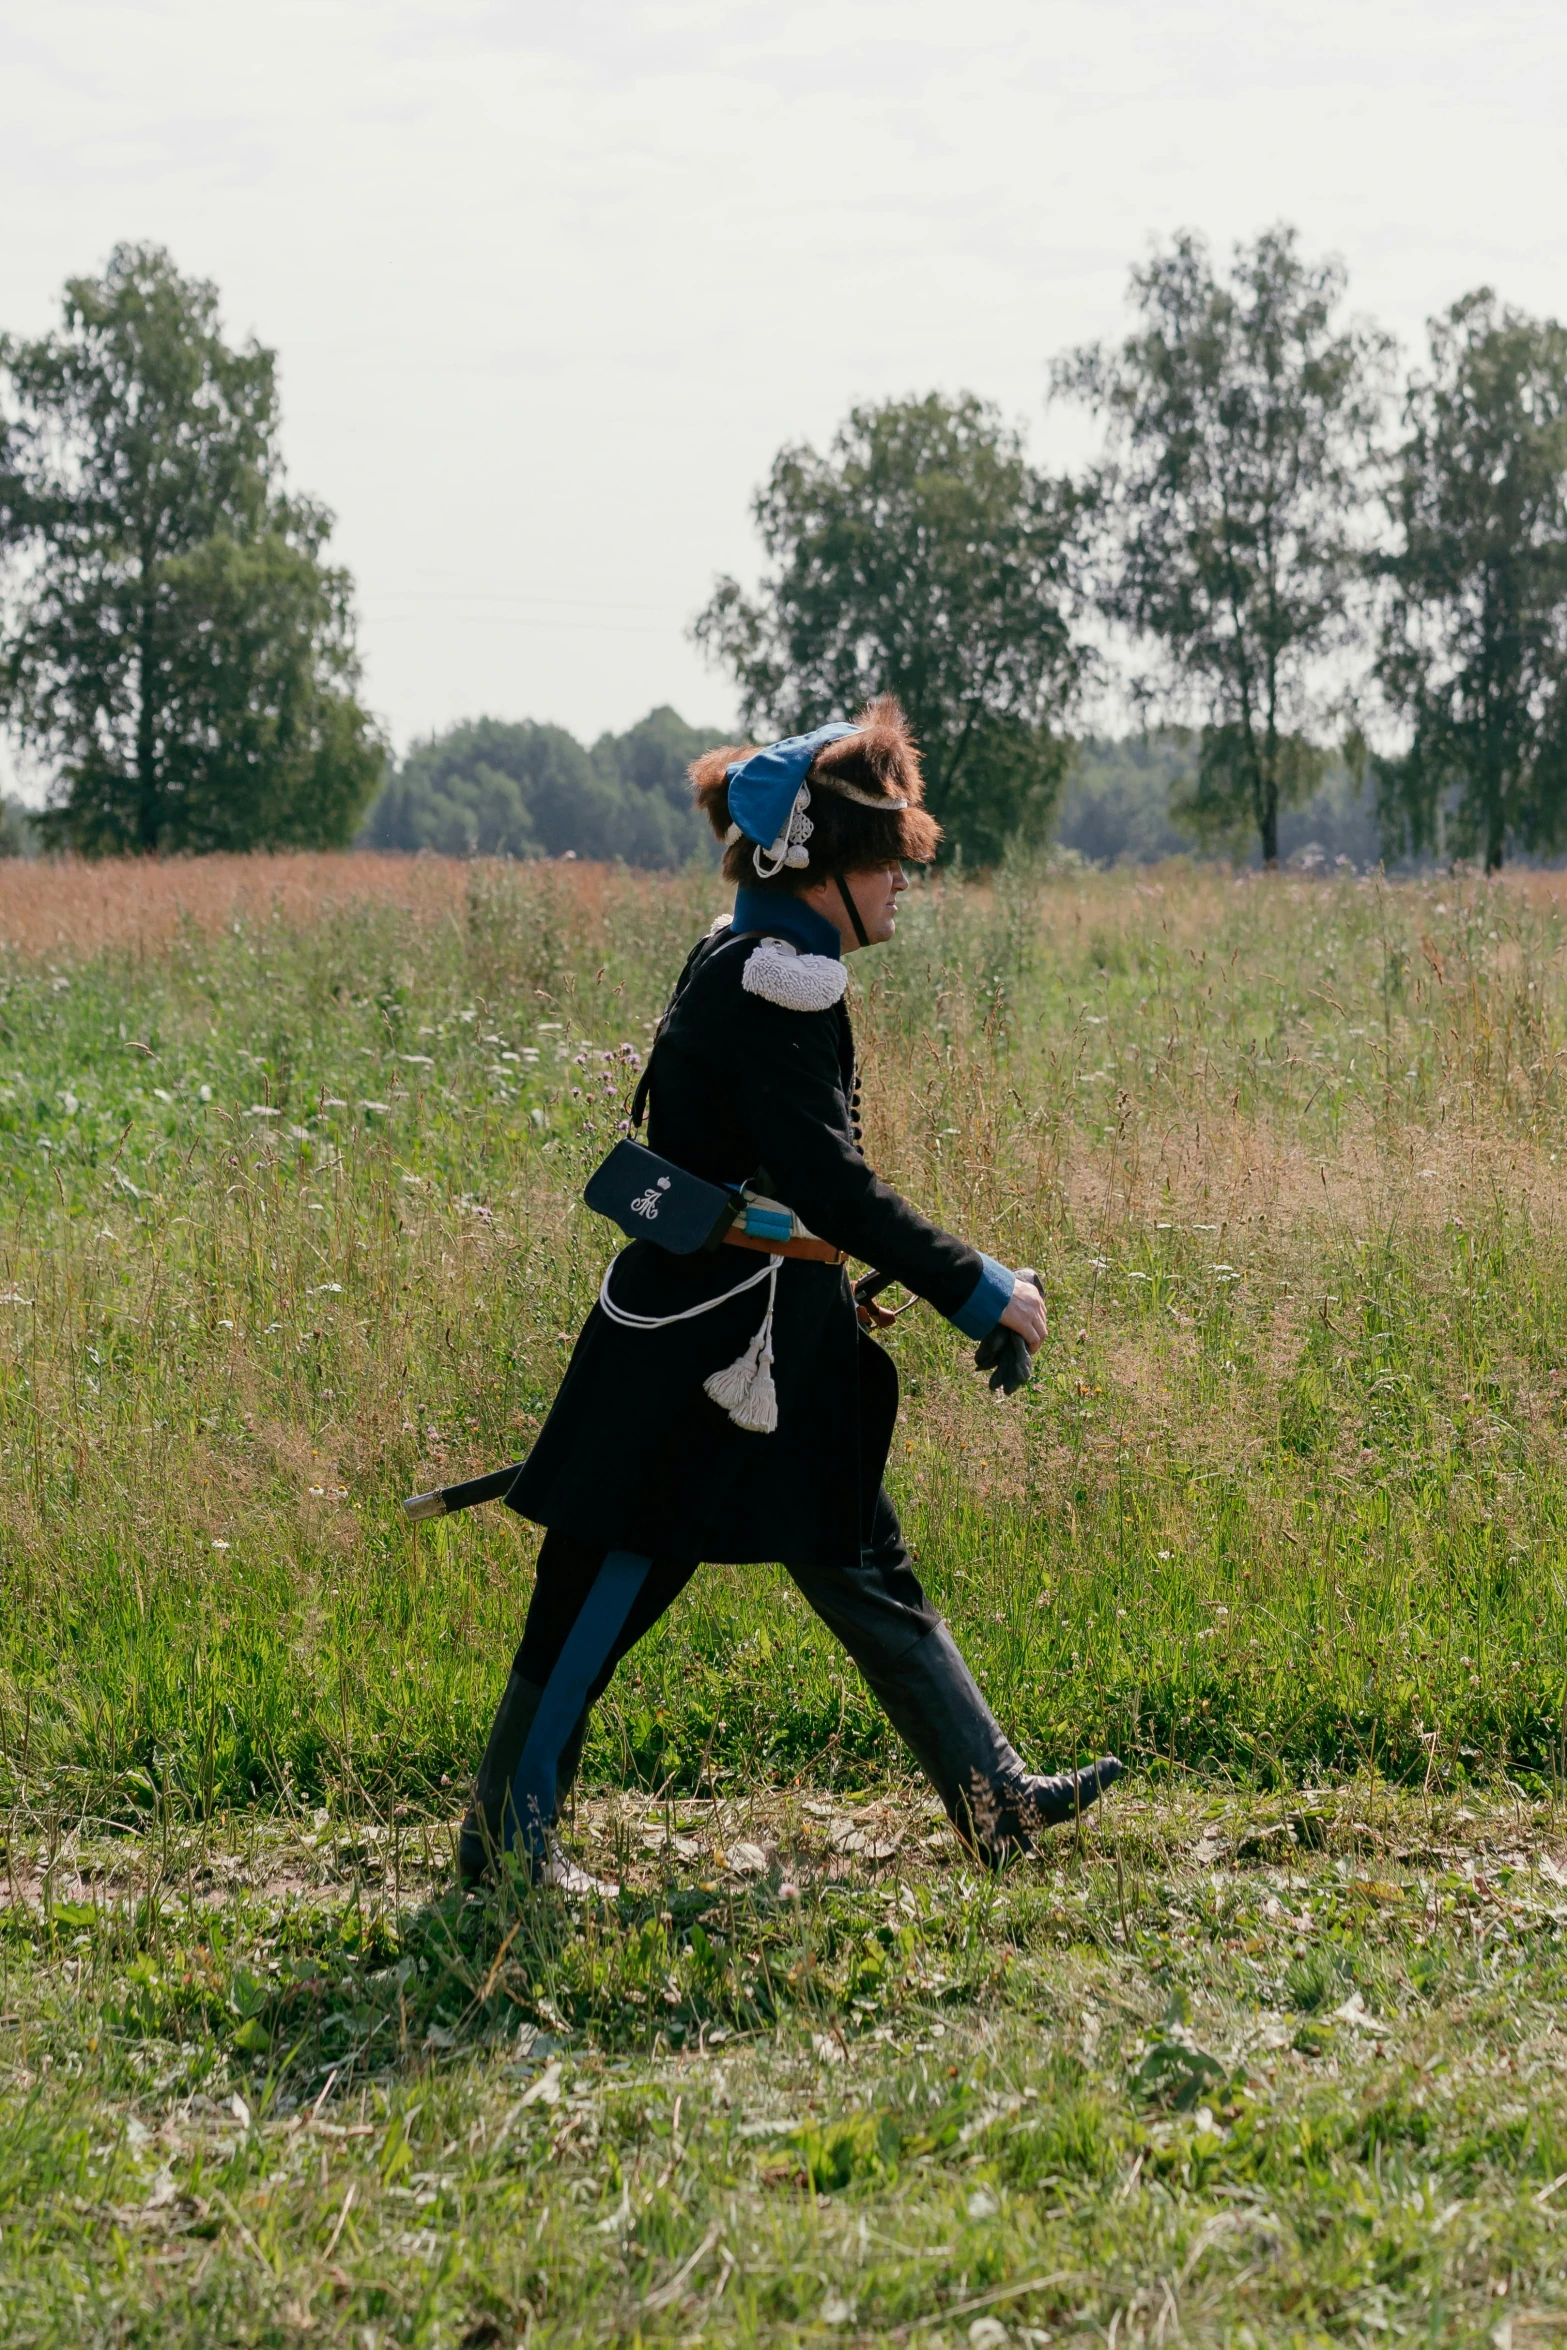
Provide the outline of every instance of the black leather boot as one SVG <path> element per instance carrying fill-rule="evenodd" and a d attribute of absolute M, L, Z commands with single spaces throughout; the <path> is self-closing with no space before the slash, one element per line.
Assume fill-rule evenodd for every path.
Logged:
<path fill-rule="evenodd" d="M 855 1660 L 876 1697 L 928 1776 L 961 1840 L 987 1865 L 999 1865 L 1011 1854 L 1029 1852 L 1038 1831 L 1074 1820 L 1124 1773 L 1119 1759 L 1109 1756 L 1084 1769 L 1045 1777 L 1029 1772 L 1000 1729 L 943 1621 L 888 1663 L 858 1652 Z"/>
<path fill-rule="evenodd" d="M 479 1883 L 490 1873 L 507 1844 L 508 1831 L 515 1842 L 518 1826 L 512 1806 L 512 1783 L 543 1692 L 513 1670 L 500 1702 L 476 1779 L 474 1798 L 462 1823 L 458 1843 L 458 1869 L 465 1883 Z M 589 1719 L 585 1708 L 557 1762 L 555 1818 L 567 1802 L 579 1765 Z M 548 1856 L 537 1871 L 540 1881 L 562 1884 L 572 1891 L 604 1890 L 560 1853 L 550 1836 Z"/>

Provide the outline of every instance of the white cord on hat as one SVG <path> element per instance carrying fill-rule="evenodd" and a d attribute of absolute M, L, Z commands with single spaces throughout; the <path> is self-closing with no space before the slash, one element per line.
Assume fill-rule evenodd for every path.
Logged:
<path fill-rule="evenodd" d="M 758 876 L 764 880 L 772 880 L 785 867 L 803 869 L 809 866 L 810 853 L 806 844 L 814 830 L 814 823 L 804 812 L 812 800 L 809 784 L 802 781 L 791 808 L 787 823 L 767 850 L 759 845 L 753 850 L 753 863 Z M 764 856 L 772 861 L 764 863 Z"/>

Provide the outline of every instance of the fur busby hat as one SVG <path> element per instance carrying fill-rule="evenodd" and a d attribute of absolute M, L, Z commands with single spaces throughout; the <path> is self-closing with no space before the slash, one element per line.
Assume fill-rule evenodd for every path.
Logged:
<path fill-rule="evenodd" d="M 767 747 L 748 745 L 720 747 L 701 756 L 689 770 L 697 801 L 725 848 L 723 872 L 733 882 L 800 891 L 831 877 L 901 860 L 922 863 L 934 858 L 941 830 L 923 806 L 923 783 L 918 750 L 897 699 L 886 694 L 867 704 L 853 727 L 832 726 Z"/>

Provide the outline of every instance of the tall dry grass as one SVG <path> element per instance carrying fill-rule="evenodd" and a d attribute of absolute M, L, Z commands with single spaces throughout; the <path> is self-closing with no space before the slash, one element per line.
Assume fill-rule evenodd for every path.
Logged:
<path fill-rule="evenodd" d="M 1045 1756 L 1110 1742 L 1158 1766 L 1290 1779 L 1365 1758 L 1402 1773 L 1561 1769 L 1565 1670 L 1556 1558 L 1562 1518 L 1564 994 L 1560 897 L 1539 878 L 1410 887 L 1014 873 L 989 886 L 917 890 L 895 949 L 855 969 L 873 1157 L 934 1215 L 1045 1279 L 1054 1325 L 1028 1396 L 998 1407 L 934 1316 L 906 1316 L 894 1341 L 906 1394 L 891 1477 L 926 1573 L 1017 1734 Z M 532 1536 L 496 1512 L 418 1535 L 399 1518 L 400 1493 L 517 1455 L 541 1421 L 612 1239 L 579 1205 L 583 1180 L 611 1140 L 670 977 L 717 902 L 711 878 L 348 859 L 91 872 L 99 927 L 9 958 L 0 1010 L 0 1461 L 6 1466 L 1 1740 L 17 1800 L 123 1806 L 164 1777 L 205 1803 L 338 1785 L 425 1798 L 468 1768 L 526 1604 Z M 589 1767 L 631 1776 L 840 1767 L 884 1750 L 875 1711 L 768 1569 L 709 1573 L 616 1683 Z"/>
<path fill-rule="evenodd" d="M 154 951 L 164 948 L 186 928 L 209 935 L 229 926 L 276 918 L 294 928 L 319 923 L 345 907 L 366 903 L 395 908 L 414 923 L 429 923 L 462 908 L 466 870 L 453 860 L 391 859 L 364 853 L 298 853 L 94 861 L 70 857 L 41 860 L 0 859 L 0 943 L 18 957 L 93 957 L 116 949 Z"/>

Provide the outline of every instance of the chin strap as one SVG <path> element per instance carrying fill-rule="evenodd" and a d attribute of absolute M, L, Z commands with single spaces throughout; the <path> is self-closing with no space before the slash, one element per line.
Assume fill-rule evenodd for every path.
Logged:
<path fill-rule="evenodd" d="M 833 878 L 849 917 L 860 947 L 868 947 L 871 942 L 863 923 L 859 909 L 843 874 L 836 874 Z"/>

